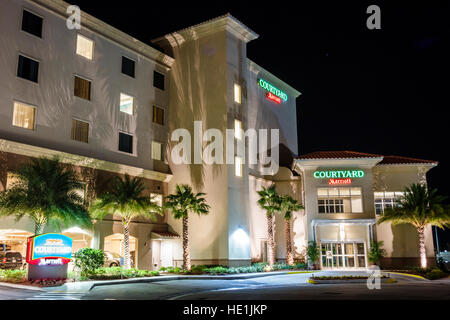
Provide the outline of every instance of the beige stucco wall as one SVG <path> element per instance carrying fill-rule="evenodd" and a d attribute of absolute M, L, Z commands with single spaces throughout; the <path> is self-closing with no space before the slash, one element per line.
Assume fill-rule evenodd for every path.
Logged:
<path fill-rule="evenodd" d="M 249 209 L 248 213 L 250 222 L 251 256 L 252 260 L 257 261 L 262 260 L 261 241 L 268 239 L 267 232 L 267 224 L 266 213 L 256 204 L 259 198 L 257 191 L 261 190 L 262 186 L 268 187 L 275 182 L 277 192 L 281 195 L 290 195 L 300 203 L 302 203 L 302 193 L 300 180 L 298 176 L 294 177 L 291 171 L 286 168 L 280 168 L 278 174 L 270 178 L 271 180 L 251 175 L 249 177 Z M 294 256 L 298 258 L 305 248 L 305 218 L 303 210 L 292 213 L 291 228 L 291 238 L 293 245 Z M 281 214 L 275 215 L 274 228 L 276 247 L 276 255 L 277 259 L 282 260 L 286 259 L 286 247 L 285 224 L 284 216 Z"/>
<path fill-rule="evenodd" d="M 167 41 L 163 41 L 159 44 L 166 48 L 176 60 L 170 75 L 170 97 L 171 115 L 169 121 L 170 132 L 179 128 L 185 128 L 191 133 L 192 151 L 194 150 L 194 121 L 202 121 L 204 131 L 209 128 L 216 128 L 224 132 L 227 126 L 226 109 L 226 94 L 227 90 L 226 75 L 226 33 L 223 31 L 201 37 L 178 34 Z M 226 165 L 186 164 L 175 165 L 170 157 L 171 148 L 178 143 L 169 141 L 168 158 L 173 177 L 168 186 L 168 194 L 173 193 L 177 184 L 188 184 L 192 186 L 195 192 L 205 192 L 207 203 L 212 207 L 208 215 L 199 217 L 193 214 L 189 218 L 190 246 L 191 259 L 193 264 L 204 264 L 213 263 L 228 258 L 228 169 Z M 182 232 L 181 221 L 175 220 L 170 213 L 166 222 L 181 236 Z M 174 259 L 182 261 L 182 249 L 181 242 L 174 249 Z M 177 45 L 170 46 L 169 41 L 175 41 Z M 190 160 L 195 161 L 193 155 Z"/>
<path fill-rule="evenodd" d="M 376 226 L 376 233 L 378 241 L 384 241 L 384 248 L 387 253 L 387 257 L 419 257 L 419 242 L 417 232 L 413 226 L 408 224 L 398 225 L 394 226 L 390 223 L 383 223 Z M 374 167 L 373 171 L 374 179 L 374 191 L 404 191 L 404 188 L 414 183 L 418 183 L 423 179 L 425 174 L 432 167 L 428 166 L 406 165 L 384 165 Z M 431 226 L 427 226 L 425 230 L 425 244 L 427 257 L 434 257 L 434 248 L 432 230 Z"/>

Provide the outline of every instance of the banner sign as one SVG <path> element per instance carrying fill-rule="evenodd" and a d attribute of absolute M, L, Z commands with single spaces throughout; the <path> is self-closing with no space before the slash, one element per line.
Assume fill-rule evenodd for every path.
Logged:
<path fill-rule="evenodd" d="M 50 265 L 61 265 L 66 264 L 70 261 L 72 253 L 72 239 L 62 234 L 50 233 L 35 236 L 28 238 L 26 261 L 30 264 L 43 266 Z"/>

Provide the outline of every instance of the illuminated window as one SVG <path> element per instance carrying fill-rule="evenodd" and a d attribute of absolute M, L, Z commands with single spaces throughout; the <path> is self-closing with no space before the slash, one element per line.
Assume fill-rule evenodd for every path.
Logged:
<path fill-rule="evenodd" d="M 76 53 L 90 60 L 94 59 L 93 58 L 94 41 L 93 43 L 93 41 L 79 34 L 77 36 L 77 42 Z"/>
<path fill-rule="evenodd" d="M 152 145 L 151 158 L 154 160 L 162 160 L 162 143 L 156 141 L 152 141 Z"/>
<path fill-rule="evenodd" d="M 120 96 L 120 111 L 131 115 L 133 114 L 133 112 L 134 98 L 128 95 L 121 93 Z"/>
<path fill-rule="evenodd" d="M 164 125 L 164 109 L 156 106 L 153 106 L 153 123 L 158 123 L 156 124 Z"/>
<path fill-rule="evenodd" d="M 240 104 L 241 102 L 241 86 L 237 84 L 234 84 L 234 100 L 235 102 Z"/>
<path fill-rule="evenodd" d="M 14 126 L 25 128 L 30 130 L 34 130 L 35 126 L 35 107 L 33 106 L 18 102 L 14 102 L 13 123 Z"/>
<path fill-rule="evenodd" d="M 235 119 L 235 138 L 239 140 L 243 139 L 242 138 L 242 124 L 240 120 Z"/>
<path fill-rule="evenodd" d="M 361 188 L 318 188 L 317 192 L 318 198 L 318 213 L 362 213 L 362 201 Z"/>
<path fill-rule="evenodd" d="M 235 157 L 235 175 L 239 177 L 243 176 L 242 175 L 242 158 L 240 157 Z"/>
<path fill-rule="evenodd" d="M 162 206 L 163 200 L 163 195 L 161 194 L 156 193 L 152 193 L 150 194 L 151 202 L 152 202 L 160 206 Z"/>
<path fill-rule="evenodd" d="M 82 121 L 74 119 L 72 119 L 72 127 L 71 136 L 72 140 L 88 143 L 89 127 L 89 123 Z"/>
<path fill-rule="evenodd" d="M 74 81 L 74 95 L 81 98 L 88 100 L 92 99 L 91 98 L 91 81 L 82 78 L 78 76 L 75 76 Z"/>
<path fill-rule="evenodd" d="M 398 202 L 399 198 L 403 196 L 405 194 L 402 192 L 374 192 L 375 204 L 375 210 L 376 214 L 380 214 L 384 213 L 385 209 L 392 208 L 398 204 Z"/>

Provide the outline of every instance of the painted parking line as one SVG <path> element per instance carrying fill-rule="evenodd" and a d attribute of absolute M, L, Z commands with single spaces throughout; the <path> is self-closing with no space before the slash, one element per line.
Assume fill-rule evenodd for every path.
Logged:
<path fill-rule="evenodd" d="M 86 294 L 84 293 L 53 293 L 49 292 L 51 293 L 45 293 L 28 298 L 25 300 L 81 300 L 81 298 Z"/>

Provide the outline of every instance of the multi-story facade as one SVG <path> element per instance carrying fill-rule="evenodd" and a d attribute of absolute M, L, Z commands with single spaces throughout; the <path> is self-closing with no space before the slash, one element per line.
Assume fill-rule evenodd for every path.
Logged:
<path fill-rule="evenodd" d="M 87 14 L 81 14 L 81 29 L 68 29 L 66 25 L 68 4 L 61 1 L 48 1 L 2 0 L 0 14 L 1 52 L 0 75 L 0 119 L 1 189 L 5 188 L 13 182 L 8 177 L 9 173 L 31 157 L 59 157 L 61 161 L 73 165 L 80 174 L 80 178 L 86 185 L 86 196 L 90 198 L 103 189 L 106 182 L 111 176 L 127 174 L 143 177 L 150 192 L 162 197 L 167 191 L 167 182 L 171 176 L 169 167 L 162 151 L 167 140 L 169 107 L 168 100 L 169 72 L 173 59 Z M 110 218 L 96 224 L 95 229 L 71 234 L 77 246 L 93 245 L 111 251 L 121 251 L 118 247 L 122 237 L 122 226 L 119 220 Z M 166 232 L 168 227 L 163 218 L 156 221 L 141 221 L 131 224 L 132 249 L 135 253 L 138 266 L 151 266 L 151 257 L 145 249 L 150 246 L 152 230 Z M 1 219 L 2 237 L 23 250 L 25 237 L 33 233 L 33 227 L 29 220 L 24 219 L 17 223 L 12 219 Z"/>
<path fill-rule="evenodd" d="M 377 220 L 386 208 L 395 206 L 396 201 L 403 193 L 404 189 L 414 183 L 426 184 L 426 172 L 437 165 L 436 161 L 418 159 L 395 156 L 387 156 L 348 151 L 324 151 L 302 155 L 295 160 L 294 168 L 301 176 L 305 191 L 304 214 L 294 226 L 294 230 L 300 230 L 305 236 L 297 240 L 300 247 L 305 241 L 314 241 L 321 247 L 321 258 L 320 263 L 322 268 L 347 268 L 357 267 L 364 268 L 368 266 L 367 253 L 373 241 L 383 241 L 386 256 L 381 263 L 386 266 L 419 265 L 419 244 L 417 231 L 410 225 L 398 225 L 394 226 L 390 223 L 377 224 Z M 429 225 L 425 231 L 425 241 L 428 264 L 435 264 L 432 229 Z"/>
<path fill-rule="evenodd" d="M 296 255 L 300 256 L 308 242 L 315 239 L 322 247 L 325 257 L 321 267 L 362 267 L 367 265 L 367 253 L 371 239 L 383 239 L 390 258 L 417 258 L 415 231 L 407 228 L 391 230 L 389 225 L 375 226 L 377 215 L 408 184 L 423 180 L 426 172 L 436 162 L 412 159 L 396 164 L 379 155 L 345 153 L 330 157 L 323 153 L 295 157 L 298 153 L 296 99 L 301 93 L 246 57 L 246 44 L 259 36 L 229 14 L 161 37 L 153 41 L 162 51 L 157 50 L 81 11 L 81 29 L 68 29 L 66 25 L 68 3 L 58 0 L 0 0 L 1 59 L 0 64 L 0 189 L 4 191 L 13 181 L 11 171 L 31 158 L 56 156 L 76 169 L 86 186 L 85 197 L 88 203 L 105 188 L 110 177 L 127 174 L 144 178 L 149 192 L 162 202 L 165 195 L 173 192 L 177 184 L 190 184 L 196 192 L 205 192 L 210 214 L 199 217 L 193 214 L 189 219 L 191 259 L 193 264 L 245 265 L 267 259 L 267 231 L 265 214 L 257 205 L 257 190 L 275 183 L 279 193 L 291 195 L 306 207 L 295 214 L 292 229 Z M 181 222 L 168 213 L 156 221 L 137 219 L 130 224 L 131 249 L 136 267 L 147 269 L 182 264 Z M 71 229 L 62 231 L 74 239 L 74 249 L 90 246 L 122 255 L 123 228 L 118 217 L 109 217 L 95 223 L 92 230 Z M 26 219 L 0 218 L 0 242 L 15 250 L 24 252 L 26 238 L 34 232 L 31 221 Z M 345 186 L 332 188 L 313 172 L 326 168 L 360 170 L 364 174 Z M 224 148 L 223 161 L 209 164 L 200 156 L 212 138 L 205 133 L 209 128 L 222 135 Z M 178 163 L 171 155 L 178 144 L 176 129 L 186 129 L 192 146 L 191 163 Z M 251 132 L 267 128 L 270 144 L 273 129 L 279 130 L 279 144 L 259 145 L 256 151 L 250 147 Z M 275 233 L 278 260 L 285 260 L 284 217 L 275 217 Z M 259 158 L 270 149 L 269 166 L 248 163 L 250 158 Z M 427 254 L 433 254 L 431 234 L 427 232 Z M 231 143 L 226 142 L 227 129 L 231 129 Z"/>

